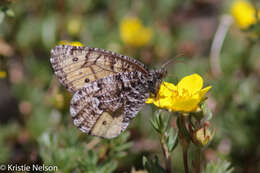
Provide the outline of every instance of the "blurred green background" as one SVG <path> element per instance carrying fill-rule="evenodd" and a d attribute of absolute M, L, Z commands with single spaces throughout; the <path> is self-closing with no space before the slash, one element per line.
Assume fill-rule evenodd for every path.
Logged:
<path fill-rule="evenodd" d="M 128 128 L 120 137 L 113 140 L 106 140 L 88 136 L 80 132 L 73 124 L 69 112 L 69 103 L 71 96 L 57 81 L 53 73 L 50 63 L 50 50 L 62 40 L 79 41 L 90 47 L 97 47 L 110 50 L 139 59 L 151 68 L 157 68 L 170 59 L 175 59 L 175 63 L 170 65 L 166 81 L 175 83 L 183 77 L 193 73 L 198 73 L 203 77 L 205 86 L 211 84 L 212 88 L 208 95 L 208 103 L 213 112 L 212 126 L 216 128 L 216 135 L 208 147 L 204 150 L 203 163 L 215 162 L 219 160 L 228 160 L 233 165 L 235 173 L 253 173 L 260 172 L 260 87 L 260 44 L 256 41 L 249 41 L 247 33 L 241 31 L 235 24 L 231 24 L 227 32 L 219 57 L 222 74 L 214 74 L 215 63 L 211 63 L 211 47 L 214 36 L 221 22 L 223 15 L 229 13 L 229 2 L 218 0 L 131 0 L 55 0 L 36 1 L 32 0 L 0 0 L 0 164 L 36 164 L 57 165 L 60 172 L 129 172 L 143 169 L 142 160 L 143 155 L 152 158 L 157 154 L 163 164 L 163 158 L 158 138 L 149 121 L 153 116 L 156 109 L 153 105 L 146 105 Z M 141 25 L 141 35 L 146 35 L 143 42 L 137 44 L 135 40 L 125 41 L 122 35 L 127 34 L 122 25 L 130 17 L 134 17 L 138 22 L 134 26 Z M 183 172 L 181 151 L 179 147 L 172 155 L 173 169 L 177 172 Z M 173 119 L 172 125 L 176 126 Z"/>

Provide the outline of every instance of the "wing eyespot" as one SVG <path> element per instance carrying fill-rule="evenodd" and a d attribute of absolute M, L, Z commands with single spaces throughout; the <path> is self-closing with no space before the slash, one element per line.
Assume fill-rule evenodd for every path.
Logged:
<path fill-rule="evenodd" d="M 77 56 L 76 58 L 75 56 L 72 60 L 74 61 L 72 62 L 77 62 L 78 60 Z"/>
<path fill-rule="evenodd" d="M 85 83 L 89 83 L 90 82 L 89 78 L 85 78 L 84 82 L 85 80 Z"/>

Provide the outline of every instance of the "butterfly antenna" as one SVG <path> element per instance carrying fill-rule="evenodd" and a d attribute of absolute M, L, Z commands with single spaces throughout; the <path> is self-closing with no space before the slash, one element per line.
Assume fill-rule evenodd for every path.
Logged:
<path fill-rule="evenodd" d="M 182 57 L 186 54 L 183 53 L 179 53 L 181 54 L 177 54 L 174 58 L 169 60 L 161 66 L 163 67 L 161 68 L 167 69 L 167 66 L 168 68 L 170 64 L 175 63 L 173 64 L 178 63 L 187 63 L 185 62 L 187 61 L 178 59 L 176 58 Z M 166 76 L 175 77 L 177 77 L 169 74 Z"/>
<path fill-rule="evenodd" d="M 164 68 L 167 68 L 167 66 L 173 63 L 177 62 L 177 57 L 178 58 L 184 56 L 184 53 L 181 53 L 177 55 L 172 59 L 169 60 L 161 66 Z M 178 61 L 179 62 L 185 62 L 183 61 Z"/>
<path fill-rule="evenodd" d="M 174 59 L 171 59 L 169 60 L 161 66 L 163 67 L 161 68 L 166 68 L 167 66 L 175 61 Z"/>

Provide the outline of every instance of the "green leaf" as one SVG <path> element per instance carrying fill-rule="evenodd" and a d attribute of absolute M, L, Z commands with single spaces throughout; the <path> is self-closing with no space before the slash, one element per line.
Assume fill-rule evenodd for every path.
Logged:
<path fill-rule="evenodd" d="M 178 143 L 178 132 L 176 132 L 175 136 L 174 133 L 174 129 L 172 128 L 170 128 L 168 138 L 167 136 L 166 144 L 169 151 L 172 152 L 176 147 Z"/>
<path fill-rule="evenodd" d="M 8 162 L 8 158 L 9 160 L 11 156 L 11 147 L 12 146 L 8 145 L 7 138 L 13 138 L 17 136 L 20 130 L 20 127 L 15 123 L 11 123 L 6 125 L 1 125 L 0 128 L 0 164 L 3 163 Z"/>
<path fill-rule="evenodd" d="M 160 126 L 161 128 L 160 119 L 160 114 L 158 113 L 156 113 L 154 117 L 151 121 L 152 127 L 159 133 L 161 133 L 161 129 Z"/>
<path fill-rule="evenodd" d="M 127 142 L 125 143 L 124 143 L 120 145 L 115 148 L 115 151 L 119 152 L 122 151 L 129 149 L 132 145 L 132 143 L 131 142 Z"/>
<path fill-rule="evenodd" d="M 90 140 L 96 140 L 96 138 L 90 137 L 81 136 L 79 131 L 75 128 L 68 127 L 64 127 L 59 130 L 51 129 L 44 133 L 38 138 L 39 148 L 39 153 L 43 162 L 47 165 L 57 165 L 60 171 L 65 173 L 74 172 L 80 172 L 111 173 L 115 171 L 117 167 L 118 163 L 118 159 L 123 157 L 127 155 L 126 150 L 131 146 L 131 142 L 127 142 L 129 138 L 129 132 L 124 133 L 117 138 L 112 140 L 100 140 L 99 144 L 90 149 L 89 148 L 88 144 Z M 100 157 L 100 154 L 105 151 L 107 152 L 105 157 Z"/>
<path fill-rule="evenodd" d="M 3 21 L 5 16 L 5 13 L 2 11 L 0 11 L 0 25 Z"/>
<path fill-rule="evenodd" d="M 203 104 L 201 106 L 202 111 L 204 116 L 207 121 L 211 120 L 213 115 L 206 102 L 203 102 Z"/>
<path fill-rule="evenodd" d="M 152 127 L 159 133 L 162 134 L 166 132 L 168 128 L 170 119 L 172 117 L 168 116 L 164 115 L 166 114 L 162 114 L 159 112 L 157 113 L 156 113 L 153 119 L 154 120 L 151 120 Z"/>
<path fill-rule="evenodd" d="M 230 162 L 223 160 L 225 161 L 219 161 L 215 163 L 213 162 L 207 164 L 205 169 L 204 173 L 231 173 L 235 170 L 232 167 Z"/>
<path fill-rule="evenodd" d="M 9 9 L 6 10 L 6 15 L 10 17 L 14 17 L 15 15 L 14 11 L 13 10 L 9 8 Z"/>
<path fill-rule="evenodd" d="M 143 158 L 143 165 L 146 170 L 150 173 L 165 173 L 164 167 L 163 169 L 159 163 L 159 160 L 157 156 L 155 156 L 154 160 L 148 161 L 148 160 L 144 155 Z"/>
<path fill-rule="evenodd" d="M 111 173 L 115 171 L 117 167 L 117 162 L 113 161 L 112 161 L 110 162 L 109 162 L 103 165 L 100 170 L 99 172 L 102 173 Z"/>
<path fill-rule="evenodd" d="M 156 132 L 160 133 L 159 127 L 157 122 L 156 122 L 152 120 L 151 121 L 150 120 L 151 124 L 155 131 L 158 131 Z"/>

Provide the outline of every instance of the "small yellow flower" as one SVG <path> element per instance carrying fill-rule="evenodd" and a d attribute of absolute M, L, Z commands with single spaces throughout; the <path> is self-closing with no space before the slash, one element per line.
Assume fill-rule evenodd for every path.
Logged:
<path fill-rule="evenodd" d="M 230 8 L 231 14 L 235 20 L 238 26 L 242 29 L 246 29 L 257 22 L 256 15 L 256 11 L 254 7 L 246 0 L 234 0 L 231 6 L 231 10 Z M 260 11 L 258 11 L 258 17 L 260 20 Z"/>
<path fill-rule="evenodd" d="M 150 98 L 145 102 L 148 103 L 152 103 L 161 108 L 167 109 L 171 111 L 184 113 L 187 112 L 195 112 L 199 107 L 199 103 L 204 99 L 204 95 L 210 90 L 211 86 L 202 89 L 203 85 L 203 79 L 197 74 L 193 74 L 183 78 L 177 85 L 171 84 L 173 83 L 162 82 L 160 89 L 156 97 L 157 98 Z"/>
<path fill-rule="evenodd" d="M 4 71 L 0 71 L 0 80 L 2 78 L 6 78 L 6 72 Z"/>
<path fill-rule="evenodd" d="M 58 43 L 61 45 L 66 45 L 79 46 L 84 46 L 82 43 L 78 42 L 69 42 L 65 40 L 61 41 Z"/>
<path fill-rule="evenodd" d="M 132 46 L 141 47 L 139 46 L 147 45 L 150 41 L 152 37 L 152 29 L 148 27 L 144 27 L 142 23 L 139 18 L 133 17 L 127 17 L 123 19 L 122 20 L 120 23 L 120 36 L 124 43 L 129 45 Z"/>

